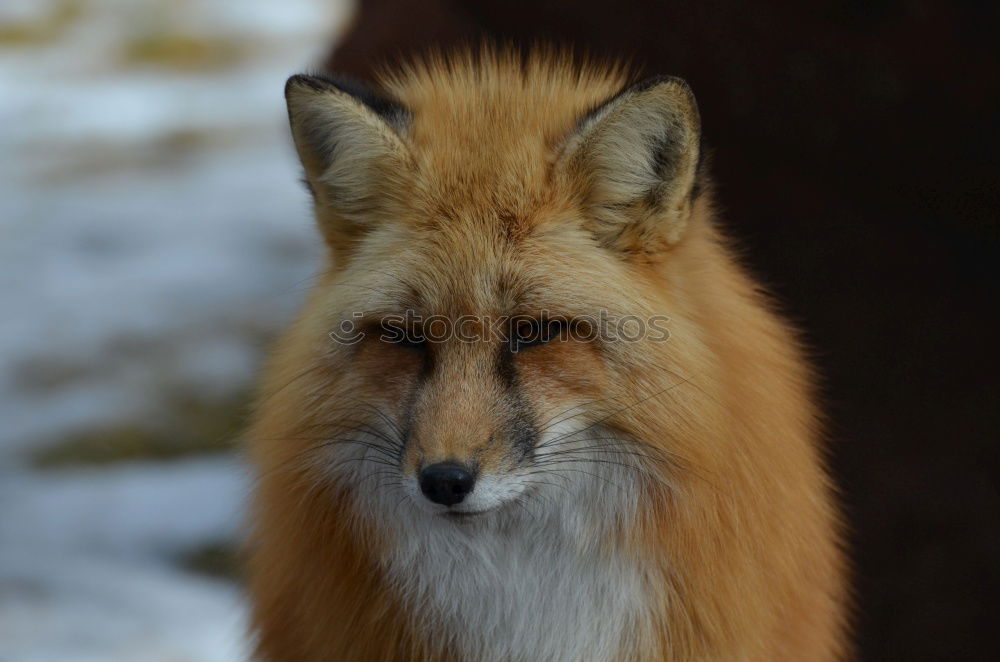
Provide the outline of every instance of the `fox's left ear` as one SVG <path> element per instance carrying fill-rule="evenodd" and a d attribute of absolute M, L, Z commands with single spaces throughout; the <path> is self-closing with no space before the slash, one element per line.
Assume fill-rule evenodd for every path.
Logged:
<path fill-rule="evenodd" d="M 679 78 L 661 77 L 643 82 L 626 89 L 585 116 L 576 130 L 567 140 L 556 165 L 557 171 L 576 189 L 586 208 L 588 224 L 603 245 L 627 254 L 653 254 L 677 242 L 687 225 L 696 191 L 699 161 L 700 123 L 696 102 L 687 84 Z"/>
<path fill-rule="evenodd" d="M 296 75 L 287 80 L 285 93 L 294 142 L 305 171 L 307 182 L 314 196 L 320 228 L 336 253 L 348 252 L 356 240 L 371 228 L 386 211 L 385 204 L 403 188 L 396 180 L 408 165 L 408 149 L 403 137 L 407 129 L 410 117 L 409 111 L 396 101 L 351 81 L 327 76 Z"/>

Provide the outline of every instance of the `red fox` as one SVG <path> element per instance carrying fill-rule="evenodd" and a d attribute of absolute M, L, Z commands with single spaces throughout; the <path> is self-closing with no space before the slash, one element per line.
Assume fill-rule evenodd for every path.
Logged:
<path fill-rule="evenodd" d="M 274 353 L 248 437 L 258 476 L 248 568 L 258 653 L 263 660 L 467 660 L 471 661 L 692 660 L 836 660 L 846 656 L 846 573 L 833 488 L 824 468 L 813 378 L 795 334 L 738 264 L 716 224 L 701 149 L 699 113 L 688 85 L 668 76 L 634 84 L 624 67 L 580 63 L 550 52 L 523 56 L 491 51 L 425 58 L 385 73 L 377 90 L 325 76 L 294 75 L 285 86 L 291 129 L 329 256 L 303 310 Z"/>

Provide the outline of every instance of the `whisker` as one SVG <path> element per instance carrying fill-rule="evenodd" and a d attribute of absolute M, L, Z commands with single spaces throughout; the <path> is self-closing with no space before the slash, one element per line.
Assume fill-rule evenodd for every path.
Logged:
<path fill-rule="evenodd" d="M 559 424 L 576 417 L 588 413 L 584 408 L 595 403 L 607 401 L 607 400 L 616 399 L 612 396 L 608 398 L 596 399 L 580 403 L 564 410 L 548 418 L 539 425 L 539 433 L 544 432 Z M 575 409 L 583 409 L 583 411 L 568 416 L 557 421 L 554 420 Z"/>
<path fill-rule="evenodd" d="M 659 478 L 657 475 L 650 472 L 637 465 L 609 460 L 590 458 L 580 460 L 574 459 L 562 459 L 546 462 L 542 462 L 536 463 L 536 466 L 541 467 L 559 466 L 569 464 L 573 465 L 586 464 L 600 464 L 624 468 L 639 474 L 655 478 Z"/>
<path fill-rule="evenodd" d="M 689 379 L 685 379 L 639 400 L 631 405 L 619 409 L 601 418 L 580 430 L 557 437 L 548 443 L 558 441 L 566 437 L 582 433 L 587 431 L 609 419 L 626 411 L 633 409 L 643 403 L 646 402 L 690 381 Z M 543 447 L 548 444 L 544 443 L 538 446 Z"/>
<path fill-rule="evenodd" d="M 547 481 L 529 480 L 525 480 L 521 483 L 532 485 L 545 485 L 555 487 L 564 490 L 568 494 L 572 495 L 572 493 L 565 485 L 557 483 Z M 541 473 L 546 473 L 544 472 L 538 472 Z"/>
<path fill-rule="evenodd" d="M 542 459 L 546 458 L 580 454 L 587 453 L 598 453 L 612 455 L 632 456 L 662 462 L 669 462 L 666 458 L 659 457 L 636 450 L 605 445 L 592 445 L 594 446 L 576 447 L 553 451 L 548 451 L 537 456 Z M 584 441 L 596 441 L 589 438 Z M 610 440 L 615 438 L 606 438 Z"/>
<path fill-rule="evenodd" d="M 606 478 L 597 474 L 580 469 L 575 469 L 561 468 L 563 469 L 548 470 L 541 472 L 553 475 L 563 472 L 571 472 L 584 474 L 595 478 L 617 489 L 625 489 L 620 486 L 610 481 Z"/>

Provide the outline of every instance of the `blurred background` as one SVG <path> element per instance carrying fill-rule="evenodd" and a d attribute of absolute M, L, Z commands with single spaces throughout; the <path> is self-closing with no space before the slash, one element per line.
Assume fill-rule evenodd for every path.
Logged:
<path fill-rule="evenodd" d="M 1000 285 L 1000 90 L 997 3 L 888 0 L 801 3 L 496 0 L 242 0 L 5 0 L 0 7 L 0 253 L 0 546 L 0 660 L 243 660 L 245 616 L 234 553 L 249 478 L 233 449 L 261 353 L 300 302 L 319 254 L 285 126 L 281 88 L 286 75 L 318 62 L 365 80 L 377 64 L 424 50 L 488 38 L 520 47 L 545 39 L 598 55 L 631 58 L 639 71 L 684 76 L 699 98 L 723 215 L 752 268 L 804 329 L 823 375 L 830 420 L 830 456 L 849 519 L 857 591 L 856 639 L 861 660 L 981 660 L 1000 656 L 995 623 L 1000 586 L 1000 354 L 996 350 Z"/>
<path fill-rule="evenodd" d="M 351 3 L 324 0 L 1 0 L 0 9 L 0 424 L 0 661 L 123 660 L 244 660 L 245 609 L 234 581 L 233 542 L 238 536 L 249 477 L 232 451 L 263 350 L 300 302 L 319 252 L 297 163 L 288 138 L 282 88 L 288 74 L 319 63 L 350 17 Z"/>

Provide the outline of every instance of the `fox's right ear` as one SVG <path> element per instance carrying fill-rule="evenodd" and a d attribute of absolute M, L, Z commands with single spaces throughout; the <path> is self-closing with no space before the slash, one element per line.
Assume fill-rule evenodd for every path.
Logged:
<path fill-rule="evenodd" d="M 346 248 L 376 220 L 385 207 L 385 202 L 402 189 L 395 181 L 409 163 L 408 149 L 402 137 L 409 122 L 410 112 L 399 103 L 355 83 L 323 76 L 295 75 L 286 82 L 285 93 L 293 139 L 315 201 L 318 220 L 324 234 L 337 251 Z"/>
<path fill-rule="evenodd" d="M 700 121 L 695 100 L 686 83 L 674 77 L 657 77 L 626 88 L 583 118 L 574 133 L 569 136 L 557 163 L 557 172 L 576 187 L 587 212 L 586 224 L 603 245 L 622 254 L 652 258 L 679 241 L 687 225 L 698 190 L 700 142 Z"/>

